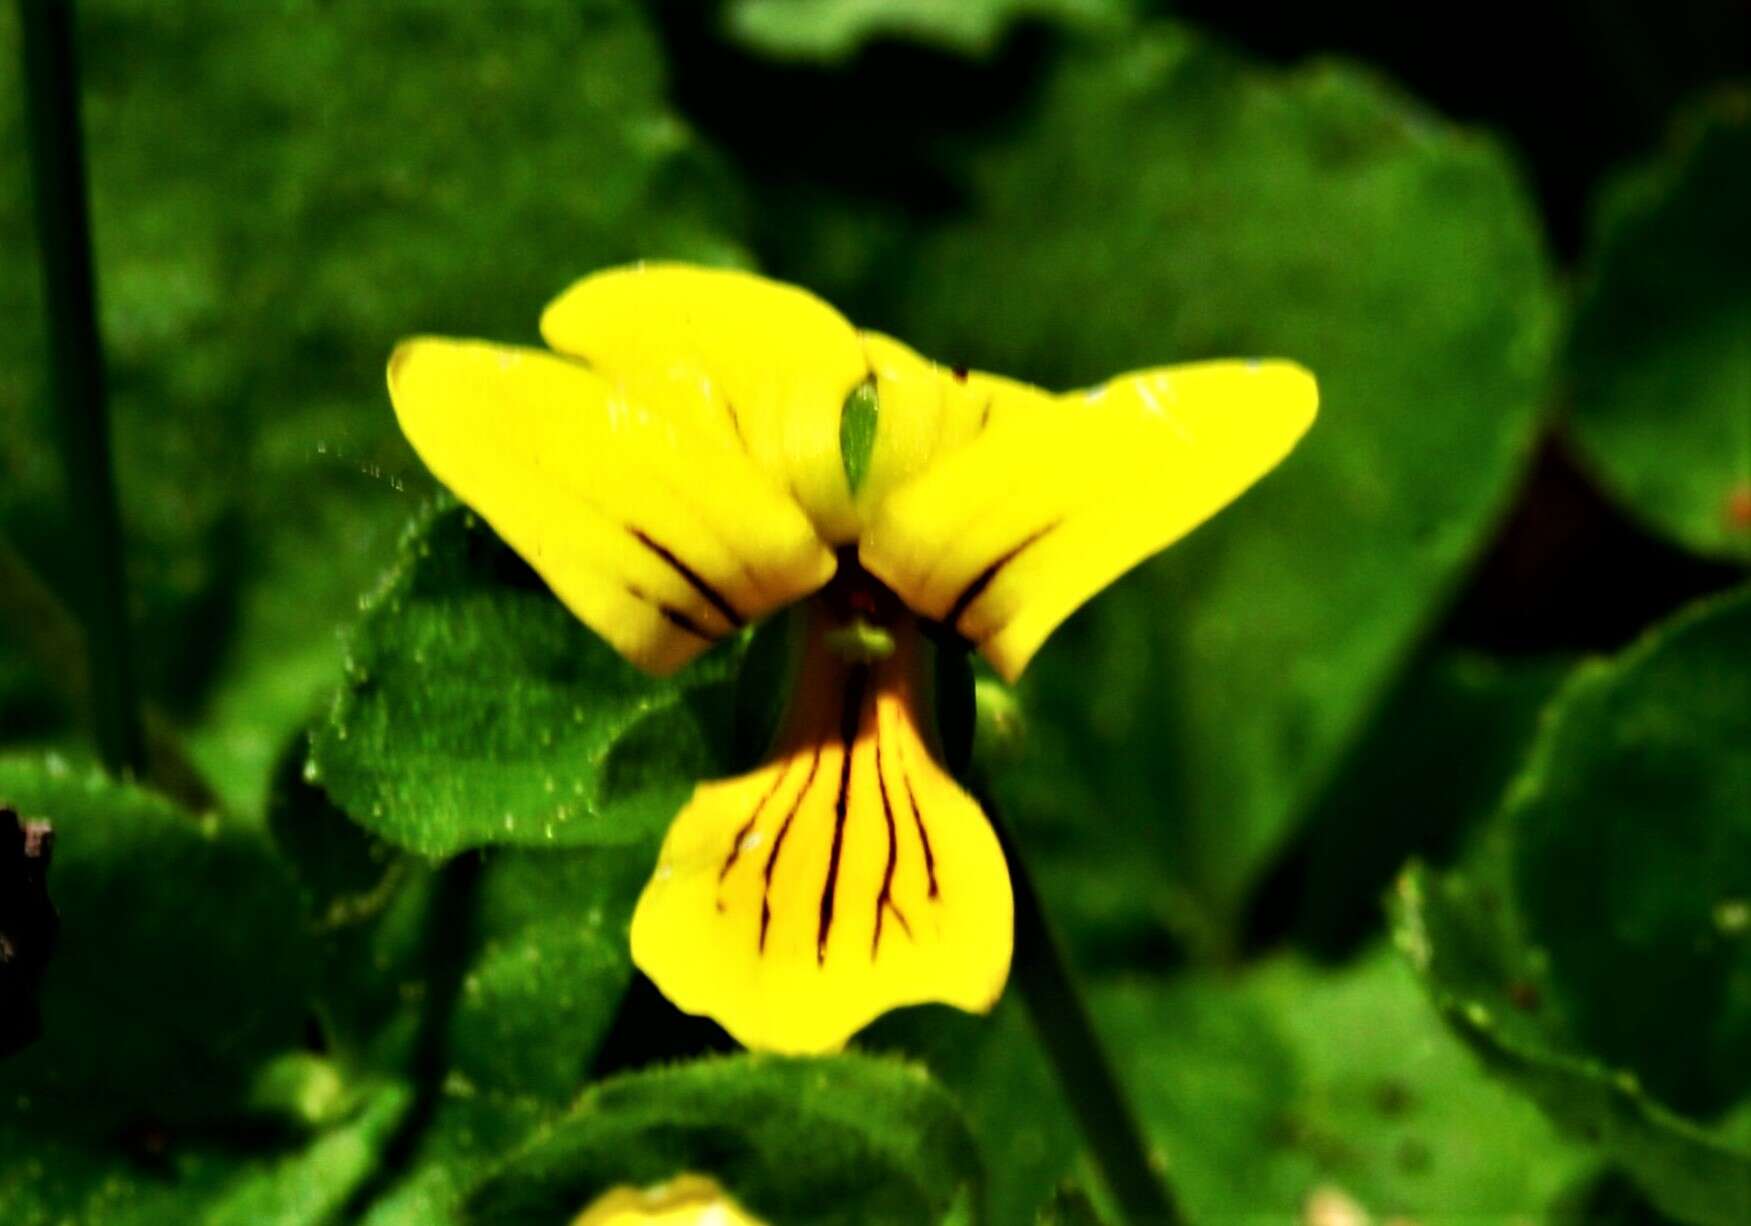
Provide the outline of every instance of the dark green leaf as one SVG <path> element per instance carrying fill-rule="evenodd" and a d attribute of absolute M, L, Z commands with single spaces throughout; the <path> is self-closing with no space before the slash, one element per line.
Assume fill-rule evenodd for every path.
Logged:
<path fill-rule="evenodd" d="M 165 1223 L 202 1223 L 206 1226 L 324 1226 L 370 1172 L 409 1100 L 403 1087 L 385 1087 L 372 1093 L 348 1120 L 295 1146 L 268 1146 L 255 1153 L 213 1133 L 142 1132 L 125 1144 L 93 1133 L 88 1121 L 48 1120 L 24 1109 L 0 1112 L 0 1150 L 7 1158 L 0 1170 L 0 1217 L 10 1226 L 62 1226 L 67 1223 L 101 1223 L 105 1226 L 161 1226 Z"/>
<path fill-rule="evenodd" d="M 415 526 L 404 544 L 401 565 L 375 598 L 352 640 L 345 689 L 314 737 L 311 761 L 324 787 L 352 817 L 377 835 L 424 854 L 447 854 L 483 844 L 569 846 L 640 843 L 658 836 L 699 778 L 724 772 L 738 643 L 713 653 L 670 680 L 649 679 L 627 664 L 562 606 L 517 557 L 469 512 L 454 508 Z"/>
<path fill-rule="evenodd" d="M 1683 1111 L 1711 1115 L 1751 1092 L 1751 667 L 1751 588 L 1682 617 L 1612 663 L 1587 669 L 1566 689 L 1502 817 L 1512 847 L 1514 891 L 1529 941 L 1548 955 L 1556 1005 L 1586 1047 L 1612 1065 L 1633 1069 L 1651 1093 Z"/>
<path fill-rule="evenodd" d="M 1584 289 L 1579 298 L 1566 356 L 1572 434 L 1588 463 L 1629 510 L 1650 527 L 1694 551 L 1751 562 L 1751 275 L 1751 229 L 1743 221 L 1751 211 L 1751 91 L 1740 89 L 1719 94 L 1683 118 L 1666 154 L 1615 183 L 1598 208 Z"/>
<path fill-rule="evenodd" d="M 1102 1226 L 1103 1221 L 1089 1197 L 1080 1189 L 1070 1184 L 1055 1191 L 1052 1197 L 1041 1209 L 1036 1220 L 1036 1226 Z"/>
<path fill-rule="evenodd" d="M 316 954 L 302 926 L 295 887 L 259 833 L 193 817 L 144 792 L 50 759 L 0 759 L 0 802 L 53 823 L 57 835 L 51 893 L 61 917 L 60 938 L 43 983 L 43 1038 L 0 1071 L 7 1087 L 46 1102 L 80 1102 L 89 1122 L 147 1117 L 170 1122 L 238 1110 L 250 1079 L 263 1059 L 300 1044 Z"/>
<path fill-rule="evenodd" d="M 1440 1014 L 1487 1062 L 1571 1132 L 1598 1145 L 1633 1175 L 1655 1205 L 1682 1221 L 1714 1226 L 1743 1223 L 1751 1213 L 1751 1147 L 1738 1146 L 1660 1105 L 1646 1094 L 1633 1074 L 1606 1065 L 1567 1039 L 1542 1006 L 1545 962 L 1528 948 L 1510 915 L 1504 872 L 1474 864 L 1465 872 L 1440 876 L 1415 868 L 1401 879 L 1396 904 L 1395 939 L 1421 977 Z"/>
<path fill-rule="evenodd" d="M 893 1061 L 851 1055 L 824 1059 L 721 1058 L 615 1078 L 591 1089 L 564 1120 L 520 1153 L 476 1198 L 474 1219 L 484 1223 L 568 1220 L 611 1186 L 651 1186 L 686 1171 L 711 1176 L 754 1215 L 785 1226 L 921 1226 L 976 1205 L 983 1189 L 973 1142 L 951 1099 L 919 1069 Z"/>
<path fill-rule="evenodd" d="M 1725 1224 L 1751 1216 L 1751 1153 L 1743 1126 L 1711 1128 L 1672 1109 L 1711 1110 L 1742 1098 L 1747 1087 L 1745 910 L 1751 794 L 1751 696 L 1741 663 L 1751 649 L 1751 588 L 1691 608 L 1613 662 L 1583 668 L 1552 707 L 1537 748 L 1491 831 L 1461 869 L 1443 877 L 1418 869 L 1399 884 L 1396 935 L 1448 1023 L 1557 1120 L 1598 1143 L 1633 1177 L 1657 1208 L 1684 1221 Z"/>
<path fill-rule="evenodd" d="M 450 1226 L 464 1222 L 463 1202 L 469 1191 L 509 1156 L 554 1114 L 546 1103 L 480 1091 L 461 1083 L 444 1086 L 431 1119 L 417 1141 L 409 1170 L 373 1201 L 361 1219 L 364 1226 Z"/>
<path fill-rule="evenodd" d="M 652 866 L 644 851 L 604 850 L 543 853 L 508 852 L 488 858 L 477 924 L 482 937 L 480 950 L 469 965 L 450 1030 L 451 1076 L 483 1090 L 567 1105 L 584 1085 L 589 1066 L 606 1035 L 632 975 L 628 929 L 633 903 Z"/>
<path fill-rule="evenodd" d="M 466 1193 L 533 1132 L 556 1118 L 582 1089 L 631 976 L 627 929 L 634 898 L 650 867 L 644 851 L 511 851 L 488 854 L 474 885 L 460 894 L 440 886 L 444 878 L 422 869 L 407 878 L 382 912 L 331 931 L 324 1013 L 352 1062 L 391 1072 L 413 1069 L 441 1083 L 441 1094 L 430 1104 L 404 1166 L 366 1198 L 373 1224 L 457 1221 Z M 417 1065 L 433 1026 L 441 1027 L 437 1068 Z M 444 909 L 466 906 L 460 923 Z"/>
<path fill-rule="evenodd" d="M 1458 852 L 1464 833 L 1494 813 L 1509 780 L 1522 763 L 1541 709 L 1567 674 L 1569 661 L 1559 658 L 1501 660 L 1449 648 L 1427 654 L 1400 677 L 1369 728 L 1313 808 L 1297 843 L 1305 849 L 1306 882 L 1296 921 L 1296 936 L 1324 955 L 1343 954 L 1380 926 L 1382 897 L 1409 856 L 1447 859 Z"/>

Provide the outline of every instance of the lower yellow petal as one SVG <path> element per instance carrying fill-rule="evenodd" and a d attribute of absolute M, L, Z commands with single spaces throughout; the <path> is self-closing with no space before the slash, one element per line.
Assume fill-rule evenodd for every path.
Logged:
<path fill-rule="evenodd" d="M 895 652 L 884 660 L 858 663 L 838 659 L 825 644 L 833 616 L 817 609 L 787 725 L 773 759 L 747 775 L 700 785 L 667 834 L 655 874 L 639 900 L 632 927 L 633 960 L 679 1009 L 711 1017 L 749 1048 L 799 1054 L 832 1051 L 885 1011 L 912 1003 L 939 1002 L 980 1013 L 995 1004 L 1006 980 L 1012 947 L 1013 905 L 1007 869 L 994 832 L 978 805 L 931 756 L 922 728 L 921 639 L 910 620 L 894 628 Z"/>
<path fill-rule="evenodd" d="M 741 1208 L 711 1179 L 697 1175 L 687 1174 L 651 1188 L 617 1187 L 602 1195 L 572 1222 L 572 1226 L 764 1226 L 761 1222 Z"/>

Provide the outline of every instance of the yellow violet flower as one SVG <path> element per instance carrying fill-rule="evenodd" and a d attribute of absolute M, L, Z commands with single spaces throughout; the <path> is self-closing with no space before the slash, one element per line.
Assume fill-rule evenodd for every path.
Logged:
<path fill-rule="evenodd" d="M 1015 680 L 1051 630 L 1100 589 L 1216 512 L 1279 462 L 1313 422 L 1318 393 L 1308 372 L 1285 361 L 1212 361 L 1125 374 L 1091 390 L 1058 395 L 993 375 L 942 368 L 889 337 L 859 330 L 807 291 L 741 272 L 654 263 L 600 272 L 575 284 L 545 310 L 540 329 L 553 352 L 431 337 L 405 341 L 389 362 L 389 390 L 403 430 L 429 468 L 531 564 L 572 611 L 639 668 L 665 675 L 766 614 L 813 596 L 797 685 L 770 758 L 750 774 L 700 785 L 669 831 L 632 923 L 633 960 L 678 1008 L 714 1018 L 747 1047 L 799 1053 L 833 1050 L 887 1009 L 931 1000 L 983 1012 L 1001 995 L 1012 950 L 1012 898 L 1007 868 L 988 819 L 933 756 L 921 624 L 932 622 L 972 644 L 1006 680 Z M 873 398 L 876 431 L 855 489 L 841 445 L 842 413 Z"/>
<path fill-rule="evenodd" d="M 651 1188 L 616 1187 L 598 1198 L 573 1221 L 572 1226 L 765 1226 L 762 1222 L 743 1210 L 713 1180 L 699 1175 L 687 1174 Z"/>

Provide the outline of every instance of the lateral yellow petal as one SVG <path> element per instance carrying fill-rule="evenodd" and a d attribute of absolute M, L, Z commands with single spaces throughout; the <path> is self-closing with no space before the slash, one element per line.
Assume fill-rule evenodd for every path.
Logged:
<path fill-rule="evenodd" d="M 600 1196 L 573 1222 L 571 1226 L 764 1226 L 761 1222 L 743 1209 L 709 1177 L 684 1173 L 663 1184 L 648 1188 L 617 1187 Z"/>
<path fill-rule="evenodd" d="M 945 623 L 975 644 L 1004 678 L 1015 679 L 1050 632 L 1081 604 L 1134 565 L 1192 530 L 1280 462 L 1314 421 L 1317 387 L 1305 369 L 1285 361 L 1214 361 L 1123 375 L 1098 388 L 1054 398 L 983 375 L 975 386 L 994 388 L 996 407 L 975 439 L 947 453 L 884 499 L 859 545 L 860 562 L 920 615 Z"/>
<path fill-rule="evenodd" d="M 1007 869 L 995 835 L 979 807 L 933 759 L 921 731 L 920 639 L 909 618 L 895 630 L 895 653 L 875 663 L 847 663 L 824 646 L 830 615 L 817 609 L 786 730 L 772 759 L 749 775 L 700 785 L 665 838 L 656 872 L 639 900 L 632 926 L 633 960 L 677 1008 L 711 1017 L 749 1048 L 799 1054 L 835 1051 L 862 1027 L 891 1008 L 932 1001 L 981 1012 L 995 1004 L 1007 976 L 1013 937 L 1013 906 Z"/>
<path fill-rule="evenodd" d="M 780 490 L 790 491 L 826 542 L 843 545 L 856 538 L 859 526 L 840 455 L 840 416 L 846 396 L 869 375 L 863 348 L 853 327 L 833 308 L 805 290 L 740 271 L 655 263 L 608 270 L 581 279 L 549 305 L 541 320 L 542 335 L 555 350 L 579 357 L 642 403 L 679 421 L 739 441 Z"/>
<path fill-rule="evenodd" d="M 632 662 L 655 674 L 671 672 L 735 629 L 818 589 L 835 571 L 835 559 L 797 506 L 775 490 L 739 448 L 688 430 L 630 400 L 597 374 L 545 351 L 423 337 L 405 342 L 393 353 L 388 372 L 390 394 L 403 431 L 430 470 L 537 570 L 567 607 Z"/>

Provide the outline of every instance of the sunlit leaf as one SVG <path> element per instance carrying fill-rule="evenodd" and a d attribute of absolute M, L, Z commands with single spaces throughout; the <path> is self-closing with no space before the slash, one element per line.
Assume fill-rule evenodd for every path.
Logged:
<path fill-rule="evenodd" d="M 354 820 L 391 842 L 430 855 L 492 844 L 538 846 L 627 845 L 659 836 L 698 778 L 725 772 L 737 644 L 730 644 L 670 679 L 656 680 L 639 673 L 572 616 L 514 553 L 467 511 L 449 510 L 411 529 L 400 564 L 375 598 L 350 642 L 346 687 L 313 738 L 312 761 L 323 786 Z"/>
<path fill-rule="evenodd" d="M 842 1056 L 824 1059 L 721 1058 L 614 1078 L 591 1089 L 564 1120 L 522 1152 L 476 1196 L 473 1219 L 485 1223 L 567 1219 L 613 1185 L 648 1186 L 688 1171 L 709 1175 L 747 1209 L 765 1220 L 790 1226 L 935 1224 L 971 1201 L 976 1219 L 982 1183 L 973 1143 L 951 1099 L 920 1070 L 891 1060 Z"/>
<path fill-rule="evenodd" d="M 1022 20 L 1046 20 L 1084 29 L 1121 26 L 1133 7 L 1133 0 L 958 0 L 953 4 L 937 0 L 731 0 L 725 19 L 731 36 L 753 49 L 777 58 L 827 62 L 845 59 L 870 42 L 882 39 L 913 41 L 972 55 L 988 54 L 1011 27 Z"/>
<path fill-rule="evenodd" d="M 1337 1191 L 1378 1220 L 1409 1219 L 1432 1226 L 1533 1217 L 1591 1162 L 1585 1151 L 1561 1140 L 1536 1110 L 1490 1079 L 1464 1046 L 1441 1031 L 1407 969 L 1387 949 L 1379 949 L 1349 970 L 1324 972 L 1292 959 L 1268 964 L 1237 983 L 1205 979 L 1159 987 L 1140 982 L 1096 993 L 1097 1009 L 1151 1136 L 1191 1222 L 1222 1223 L 1240 1216 L 1289 1221 L 1319 1193 Z"/>

